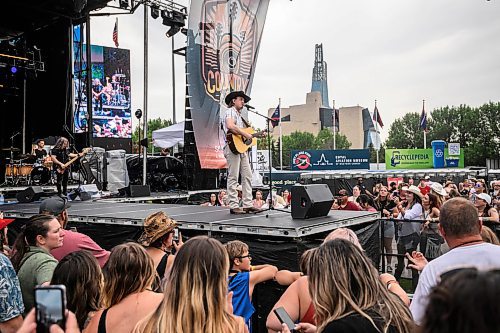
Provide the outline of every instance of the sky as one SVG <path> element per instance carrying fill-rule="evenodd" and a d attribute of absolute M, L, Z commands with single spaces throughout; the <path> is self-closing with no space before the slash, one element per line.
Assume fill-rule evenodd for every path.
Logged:
<path fill-rule="evenodd" d="M 500 4 L 500 0 L 343 0 L 270 0 L 266 21 L 260 47 L 252 89 L 252 105 L 263 114 L 277 105 L 280 98 L 282 108 L 305 103 L 306 95 L 311 89 L 315 44 L 323 44 L 324 59 L 327 63 L 329 95 L 330 101 L 335 100 L 336 107 L 359 105 L 373 110 L 375 99 L 384 124 L 381 134 L 383 139 L 387 138 L 391 122 L 409 112 L 421 112 L 424 98 L 427 112 L 443 106 L 466 104 L 472 106 L 479 106 L 490 101 L 500 102 Z M 171 41 L 164 35 L 168 28 L 162 25 L 161 20 L 149 18 L 149 41 L 148 118 L 172 119 L 173 103 Z M 120 48 L 131 49 L 132 110 L 143 107 L 144 14 L 141 6 L 134 15 L 120 15 L 119 20 L 119 36 Z M 115 17 L 94 17 L 91 24 L 91 42 L 98 45 L 113 46 L 112 35 Z M 184 120 L 185 74 L 184 57 L 175 56 L 176 94 L 176 121 Z M 179 33 L 175 37 L 175 48 L 185 47 L 185 36 Z M 264 122 L 257 115 L 250 115 L 250 120 L 258 127 L 265 127 Z M 179 0 L 178 3 L 189 7 L 189 0 Z"/>

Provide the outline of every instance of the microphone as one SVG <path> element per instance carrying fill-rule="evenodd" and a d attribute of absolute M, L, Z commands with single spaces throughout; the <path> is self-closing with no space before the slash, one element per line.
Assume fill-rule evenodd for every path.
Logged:
<path fill-rule="evenodd" d="M 245 107 L 250 110 L 254 110 L 256 108 L 248 104 L 246 104 Z"/>

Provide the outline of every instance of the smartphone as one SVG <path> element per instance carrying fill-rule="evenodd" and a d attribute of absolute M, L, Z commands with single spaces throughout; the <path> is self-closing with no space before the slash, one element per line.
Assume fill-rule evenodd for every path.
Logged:
<path fill-rule="evenodd" d="M 66 305 L 66 289 L 64 285 L 52 285 L 48 286 L 35 286 L 35 297 L 36 319 L 37 326 L 36 331 L 38 333 L 49 333 L 51 324 L 57 324 L 65 331 L 66 315 L 65 317 Z"/>
<path fill-rule="evenodd" d="M 174 241 L 178 241 L 179 237 L 179 230 L 178 228 L 174 228 L 174 232 L 173 239 Z"/>
<path fill-rule="evenodd" d="M 285 323 L 291 332 L 295 332 L 294 327 L 295 329 L 295 324 L 293 320 L 291 319 L 289 315 L 283 307 L 279 307 L 279 308 L 274 309 L 274 312 L 277 317 L 282 324 Z"/>

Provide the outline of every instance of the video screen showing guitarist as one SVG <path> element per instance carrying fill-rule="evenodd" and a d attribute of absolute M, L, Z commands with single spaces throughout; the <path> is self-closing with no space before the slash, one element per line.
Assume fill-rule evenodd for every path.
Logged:
<path fill-rule="evenodd" d="M 260 209 L 253 207 L 252 184 L 251 186 L 252 173 L 247 151 L 241 152 L 237 151 L 233 153 L 234 147 L 230 148 L 233 141 L 233 136 L 242 139 L 252 141 L 253 135 L 244 130 L 250 127 L 247 121 L 242 117 L 241 112 L 244 106 L 251 99 L 242 91 L 235 91 L 228 94 L 225 99 L 225 103 L 229 108 L 226 112 L 223 122 L 223 127 L 226 137 L 226 144 L 224 148 L 224 155 L 227 161 L 227 191 L 230 210 L 230 214 L 237 214 L 256 213 L 261 211 Z M 239 202 L 237 190 L 239 176 L 241 176 L 242 198 L 242 207 L 239 206 Z"/>
<path fill-rule="evenodd" d="M 64 137 L 60 137 L 56 142 L 55 146 L 51 149 L 51 158 L 53 162 L 53 167 L 56 172 L 57 178 L 56 186 L 59 196 L 67 196 L 67 189 L 69 170 L 69 165 L 66 164 L 72 159 L 79 156 L 83 156 L 83 154 L 73 153 L 69 151 L 69 143 L 68 139 Z"/>

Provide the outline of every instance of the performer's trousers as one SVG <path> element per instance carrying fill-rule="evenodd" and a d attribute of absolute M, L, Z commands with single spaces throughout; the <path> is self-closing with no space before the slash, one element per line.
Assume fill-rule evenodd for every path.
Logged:
<path fill-rule="evenodd" d="M 70 172 L 66 171 L 62 174 L 56 171 L 57 176 L 56 187 L 57 187 L 58 195 L 64 194 L 65 196 L 67 193 L 68 173 Z"/>
<path fill-rule="evenodd" d="M 240 154 L 233 154 L 227 144 L 224 149 L 224 155 L 227 161 L 228 166 L 227 173 L 227 191 L 229 203 L 229 207 L 232 209 L 239 207 L 239 202 L 237 190 L 239 176 L 241 175 L 242 197 L 243 207 L 248 208 L 253 207 L 252 200 L 253 199 L 251 182 L 252 178 L 252 174 L 248 156 L 248 153 Z"/>

